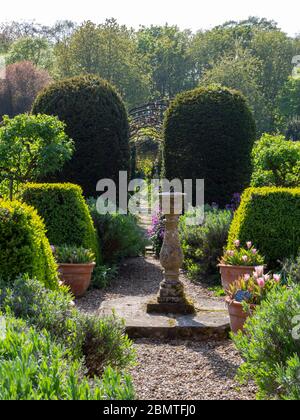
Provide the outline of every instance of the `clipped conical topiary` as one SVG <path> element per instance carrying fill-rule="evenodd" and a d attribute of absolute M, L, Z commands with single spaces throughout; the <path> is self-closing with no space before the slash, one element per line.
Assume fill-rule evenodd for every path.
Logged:
<path fill-rule="evenodd" d="M 58 275 L 57 268 L 46 233 L 45 225 L 35 209 L 25 204 L 15 201 L 5 201 L 0 199 L 0 279 L 5 282 L 13 282 L 18 276 L 26 273 L 31 277 L 35 277 L 47 287 L 54 289 L 58 287 Z"/>
<path fill-rule="evenodd" d="M 106 178 L 112 179 L 118 184 L 119 170 L 130 171 L 129 130 L 127 113 L 121 98 L 110 84 L 96 76 L 81 76 L 63 80 L 53 84 L 40 93 L 35 102 L 31 111 L 35 114 L 40 113 L 58 116 L 59 119 L 66 123 L 66 131 L 75 143 L 75 152 L 71 161 L 64 166 L 63 171 L 51 180 L 71 182 L 82 186 L 85 196 L 96 196 L 96 183 L 101 179 Z"/>
<path fill-rule="evenodd" d="M 215 202 L 221 205 L 229 203 L 234 193 L 240 192 L 249 184 L 251 172 L 251 153 L 256 133 L 254 119 L 245 99 L 239 92 L 216 85 L 205 88 L 199 88 L 179 94 L 171 104 L 165 116 L 164 129 L 164 157 L 165 175 L 170 180 L 175 178 L 184 179 L 205 179 L 205 202 L 210 203 Z"/>

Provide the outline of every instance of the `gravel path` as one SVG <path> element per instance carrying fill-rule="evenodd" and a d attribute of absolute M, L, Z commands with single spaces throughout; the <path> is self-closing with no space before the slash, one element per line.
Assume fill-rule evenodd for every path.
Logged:
<path fill-rule="evenodd" d="M 166 342 L 154 340 L 136 340 L 134 344 L 137 352 L 137 365 L 131 371 L 138 399 L 171 400 L 215 400 L 244 400 L 255 399 L 255 390 L 253 386 L 239 387 L 234 378 L 241 361 L 239 354 L 230 340 L 218 342 L 211 342 L 172 341 Z M 122 265 L 117 279 L 105 290 L 90 290 L 86 296 L 76 302 L 79 309 L 88 313 L 96 313 L 103 301 L 127 296 L 143 296 L 157 294 L 158 286 L 162 278 L 162 272 L 158 261 L 152 257 L 129 259 Z M 216 297 L 204 287 L 190 282 L 182 272 L 181 279 L 185 285 L 189 296 L 195 301 L 200 297 L 209 297 L 214 300 L 224 300 Z"/>
<path fill-rule="evenodd" d="M 97 311 L 104 300 L 108 300 L 115 299 L 127 296 L 143 296 L 156 294 L 158 292 L 159 284 L 162 280 L 162 271 L 159 261 L 153 257 L 144 257 L 127 259 L 125 263 L 121 265 L 117 278 L 104 290 L 91 290 L 82 298 L 77 300 L 76 304 L 82 311 L 91 313 Z M 209 291 L 204 287 L 198 284 L 193 283 L 184 276 L 183 272 L 180 277 L 186 288 L 187 295 L 197 302 L 197 297 L 209 297 L 216 301 L 223 301 L 223 299 L 214 297 L 213 292 Z"/>
<path fill-rule="evenodd" d="M 238 353 L 230 341 L 193 343 L 194 342 L 171 342 L 165 343 L 153 340 L 139 340 L 135 342 L 138 358 L 138 365 L 131 372 L 138 399 L 143 400 L 151 399 L 159 400 L 255 400 L 255 388 L 251 386 L 240 386 L 234 379 L 237 369 L 241 361 Z"/>

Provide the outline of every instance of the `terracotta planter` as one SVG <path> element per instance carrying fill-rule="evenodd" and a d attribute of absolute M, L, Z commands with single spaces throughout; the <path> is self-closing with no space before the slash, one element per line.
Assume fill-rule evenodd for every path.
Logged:
<path fill-rule="evenodd" d="M 232 332 L 235 334 L 239 331 L 243 331 L 244 329 L 244 325 L 247 319 L 251 314 L 244 311 L 243 308 L 242 303 L 234 301 L 231 298 L 227 297 L 226 299 L 226 303 L 227 305 L 230 318 L 230 324 Z M 256 307 L 256 305 L 251 305 L 251 310 L 254 310 Z"/>
<path fill-rule="evenodd" d="M 219 266 L 221 277 L 222 285 L 225 291 L 229 289 L 230 285 L 237 281 L 238 280 L 246 274 L 252 275 L 255 270 L 255 266 L 238 266 L 219 264 Z"/>
<path fill-rule="evenodd" d="M 80 297 L 84 295 L 90 285 L 91 281 L 91 277 L 95 266 L 95 262 L 90 264 L 59 264 L 59 268 L 60 278 L 65 285 L 69 286 L 72 292 L 75 297 Z"/>

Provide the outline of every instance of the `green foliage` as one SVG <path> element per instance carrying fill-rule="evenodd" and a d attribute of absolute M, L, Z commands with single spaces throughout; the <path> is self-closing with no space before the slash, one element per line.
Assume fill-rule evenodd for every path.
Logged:
<path fill-rule="evenodd" d="M 6 317 L 6 337 L 0 340 L 0 400 L 80 400 L 133 399 L 134 395 L 132 385 L 128 377 L 122 378 L 122 375 L 109 368 L 104 372 L 103 381 L 95 378 L 92 385 L 84 375 L 84 369 L 79 361 L 70 361 L 66 356 L 64 347 L 52 341 L 48 332 L 44 330 L 39 333 L 33 328 L 28 329 L 25 323 L 12 317 Z"/>
<path fill-rule="evenodd" d="M 241 91 L 247 99 L 255 118 L 258 132 L 263 132 L 270 128 L 270 117 L 267 109 L 266 108 L 266 102 L 263 93 L 261 82 L 262 63 L 247 50 L 238 50 L 230 53 L 230 55 L 226 55 L 219 60 L 212 68 L 205 71 L 200 81 L 202 86 L 206 86 L 213 83 L 217 83 L 227 87 Z"/>
<path fill-rule="evenodd" d="M 283 87 L 279 95 L 278 101 L 279 105 L 279 109 L 282 115 L 287 119 L 291 117 L 300 116 L 300 79 L 296 78 L 290 77 Z"/>
<path fill-rule="evenodd" d="M 180 31 L 178 27 L 166 25 L 161 26 L 142 27 L 137 34 L 137 44 L 138 50 L 148 65 L 151 76 L 151 93 L 162 98 L 171 97 L 184 90 L 194 86 L 194 82 L 192 74 L 193 64 L 190 53 L 190 47 L 192 38 L 190 30 Z"/>
<path fill-rule="evenodd" d="M 54 255 L 57 263 L 72 264 L 89 264 L 95 262 L 95 257 L 92 251 L 81 247 L 77 247 L 68 245 L 63 245 L 61 246 L 57 246 L 53 248 Z"/>
<path fill-rule="evenodd" d="M 282 272 L 284 277 L 287 282 L 292 283 L 296 283 L 300 284 L 300 252 L 297 256 L 293 258 L 289 258 L 285 259 L 282 263 Z"/>
<path fill-rule="evenodd" d="M 33 208 L 15 201 L 11 202 L 0 200 L 0 277 L 6 282 L 12 282 L 20 274 L 27 273 L 31 276 L 37 276 L 48 288 L 56 288 L 58 284 L 57 268 L 46 234 L 45 226 L 41 219 Z"/>
<path fill-rule="evenodd" d="M 232 338 L 233 339 L 245 362 L 241 367 L 239 373 L 240 378 L 244 383 L 253 379 L 258 388 L 258 398 L 263 399 L 300 399 L 300 380 L 299 376 L 300 368 L 300 342 L 298 338 L 299 332 L 299 327 L 298 322 L 299 318 L 300 296 L 300 286 L 289 289 L 276 289 L 270 292 L 266 299 L 256 310 L 253 317 L 248 318 L 245 328 L 245 334 L 240 333 Z"/>
<path fill-rule="evenodd" d="M 300 188 L 291 189 L 285 188 L 265 187 L 263 188 L 250 188 L 245 191 L 242 197 L 241 205 L 235 214 L 229 233 L 228 248 L 233 248 L 235 240 L 239 238 L 242 243 L 250 240 L 257 246 L 263 256 L 265 256 L 266 262 L 272 265 L 276 265 L 285 258 L 295 256 L 300 246 Z"/>
<path fill-rule="evenodd" d="M 296 141 L 300 141 L 300 117 L 297 116 L 292 118 L 288 121 L 286 126 L 285 135 L 288 140 Z"/>
<path fill-rule="evenodd" d="M 133 362 L 134 358 L 131 342 L 124 334 L 124 324 L 114 316 L 103 318 L 81 314 L 72 304 L 72 297 L 64 286 L 56 291 L 50 291 L 46 289 L 36 280 L 32 280 L 27 276 L 18 279 L 11 288 L 2 287 L 0 295 L 0 309 L 4 312 L 25 320 L 30 325 L 40 331 L 47 330 L 52 339 L 63 345 L 68 356 L 73 360 L 84 358 L 85 366 L 90 376 L 101 376 L 107 366 L 121 370 Z"/>
<path fill-rule="evenodd" d="M 222 257 L 221 263 L 226 265 L 241 266 L 260 266 L 264 265 L 264 258 L 258 253 L 257 249 L 253 246 L 252 242 L 247 242 L 247 248 L 240 247 L 240 241 L 236 239 L 235 244 L 235 250 L 227 250 Z"/>
<path fill-rule="evenodd" d="M 237 92 L 216 85 L 205 88 L 200 88 L 178 95 L 172 103 L 166 114 L 164 132 L 164 160 L 166 176 L 169 179 L 205 179 L 205 199 L 207 203 L 217 202 L 222 205 L 228 203 L 235 192 L 240 192 L 250 181 L 251 161 L 250 156 L 255 136 L 255 125 L 250 111 L 243 97 Z"/>
<path fill-rule="evenodd" d="M 114 180 L 118 185 L 119 171 L 130 171 L 129 133 L 127 113 L 121 98 L 110 84 L 96 76 L 81 76 L 61 81 L 53 84 L 42 92 L 37 98 L 33 106 L 33 114 L 41 112 L 57 116 L 66 123 L 66 131 L 75 141 L 75 152 L 72 160 L 63 169 L 62 173 L 58 175 L 59 181 L 68 181 L 81 185 L 86 196 L 96 196 L 96 185 L 98 180 L 108 178 Z"/>
<path fill-rule="evenodd" d="M 11 119 L 5 115 L 3 119 L 3 124 L 0 128 L 0 180 L 7 178 L 11 179 L 18 184 L 22 182 L 34 181 L 38 178 L 54 172 L 62 168 L 65 162 L 71 158 L 73 151 L 73 141 L 64 133 L 65 125 L 55 117 L 39 114 L 35 116 L 24 114 Z"/>
<path fill-rule="evenodd" d="M 214 282 L 219 282 L 219 278 L 217 265 L 223 253 L 223 249 L 226 244 L 229 229 L 232 218 L 232 212 L 225 210 L 210 209 L 206 212 L 204 224 L 200 226 L 190 226 L 185 222 L 189 214 L 181 217 L 179 230 L 184 256 L 184 265 L 188 273 L 189 277 L 195 280 L 200 280 Z"/>
<path fill-rule="evenodd" d="M 7 318 L 7 330 L 5 339 L 0 339 L 0 356 L 1 360 L 0 369 L 0 400 L 67 400 L 100 399 L 99 389 L 94 393 L 88 384 L 87 380 L 81 380 L 82 373 L 78 362 L 68 363 L 64 356 L 63 347 L 51 342 L 49 334 L 45 331 L 41 334 L 37 333 L 33 328 L 30 329 L 26 328 L 26 324 L 13 318 Z"/>
<path fill-rule="evenodd" d="M 251 183 L 254 187 L 272 186 L 283 187 L 295 187 L 300 186 L 300 142 L 294 142 L 290 140 L 286 140 L 284 136 L 280 135 L 275 136 L 268 134 L 264 134 L 261 139 L 256 142 L 252 152 L 253 167 L 253 171 Z"/>
<path fill-rule="evenodd" d="M 114 214 L 110 214 L 102 215 L 97 212 L 96 203 L 96 199 L 89 199 L 88 202 L 92 218 L 100 239 L 101 250 L 104 262 L 107 263 L 115 263 L 126 257 L 135 257 L 144 253 L 146 242 L 142 229 L 138 226 L 136 217 L 130 214 L 126 215 Z"/>
<path fill-rule="evenodd" d="M 96 289 L 101 289 L 105 288 L 116 278 L 118 273 L 118 269 L 117 265 L 109 266 L 103 265 L 100 265 L 96 266 L 93 273 L 92 282 L 92 287 Z"/>
<path fill-rule="evenodd" d="M 22 195 L 23 200 L 37 209 L 38 212 L 45 222 L 47 230 L 47 235 L 52 245 L 63 245 L 67 244 L 92 250 L 95 255 L 98 263 L 100 259 L 99 247 L 97 235 L 86 203 L 82 195 L 82 189 L 77 185 L 65 183 L 67 184 L 27 184 L 23 186 Z"/>
<path fill-rule="evenodd" d="M 6 58 L 8 64 L 12 64 L 17 62 L 26 61 L 30 61 L 36 66 L 47 69 L 51 69 L 53 62 L 52 49 L 49 42 L 44 38 L 36 38 L 27 37 L 18 39 L 11 45 Z"/>
<path fill-rule="evenodd" d="M 150 84 L 149 69 L 144 58 L 137 48 L 136 34 L 132 30 L 127 28 L 123 25 L 119 25 L 115 19 L 107 19 L 104 24 L 97 25 L 89 21 L 84 23 L 74 31 L 72 35 L 62 43 L 57 44 L 55 51 L 57 72 L 59 77 L 63 77 L 76 76 L 84 74 L 97 74 L 115 85 L 124 98 L 129 107 L 133 107 L 147 101 L 147 98 L 150 94 Z"/>

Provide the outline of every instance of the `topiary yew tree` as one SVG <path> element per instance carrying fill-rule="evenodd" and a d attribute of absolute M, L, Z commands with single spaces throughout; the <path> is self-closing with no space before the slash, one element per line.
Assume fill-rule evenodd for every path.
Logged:
<path fill-rule="evenodd" d="M 171 104 L 165 116 L 164 129 L 164 155 L 165 175 L 170 180 L 175 178 L 184 179 L 205 179 L 205 201 L 209 203 L 216 202 L 222 205 L 227 204 L 235 192 L 241 192 L 250 181 L 251 167 L 251 152 L 256 133 L 254 119 L 245 99 L 239 92 L 216 85 L 205 88 L 199 88 L 179 94 Z"/>
<path fill-rule="evenodd" d="M 101 179 L 106 178 L 112 179 L 117 183 L 120 170 L 130 171 L 129 130 L 127 112 L 120 96 L 110 84 L 96 76 L 89 75 L 66 79 L 53 84 L 44 90 L 37 98 L 33 106 L 33 113 L 43 113 L 58 116 L 60 120 L 66 123 L 66 131 L 75 142 L 75 152 L 71 161 L 64 166 L 62 173 L 58 174 L 53 180 L 66 181 L 78 184 L 82 187 L 86 196 L 96 196 L 96 183 Z"/>
<path fill-rule="evenodd" d="M 43 221 L 32 207 L 17 201 L 5 201 L 0 198 L 0 279 L 5 282 L 12 282 L 19 276 L 26 273 L 31 277 L 35 277 L 47 287 L 54 289 L 58 287 L 58 279 L 57 266 L 53 256 L 49 242 L 46 236 L 46 230 Z"/>

